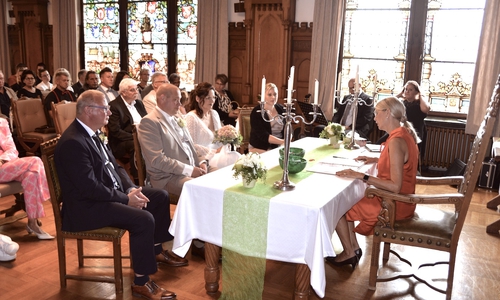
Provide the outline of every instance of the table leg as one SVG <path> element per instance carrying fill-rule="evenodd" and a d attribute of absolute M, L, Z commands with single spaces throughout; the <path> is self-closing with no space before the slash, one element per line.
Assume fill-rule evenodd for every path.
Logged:
<path fill-rule="evenodd" d="M 220 275 L 219 260 L 221 248 L 215 245 L 209 243 L 205 243 L 205 259 L 206 265 L 204 274 L 205 280 L 205 288 L 208 294 L 214 294 L 218 292 Z"/>
<path fill-rule="evenodd" d="M 297 264 L 296 267 L 295 281 L 295 285 L 294 300 L 304 299 L 308 299 L 309 298 L 310 290 L 310 279 L 311 273 L 309 267 L 305 264 Z"/>
<path fill-rule="evenodd" d="M 492 234 L 499 234 L 500 226 L 500 220 L 497 221 L 492 223 L 486 227 L 486 232 Z M 496 210 L 498 209 L 498 205 L 500 205 L 500 194 L 492 199 L 487 203 L 487 208 Z"/>

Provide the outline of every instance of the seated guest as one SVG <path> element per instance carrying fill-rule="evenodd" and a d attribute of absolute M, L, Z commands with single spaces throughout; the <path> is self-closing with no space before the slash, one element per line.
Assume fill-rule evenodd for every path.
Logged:
<path fill-rule="evenodd" d="M 235 103 L 233 103 L 234 99 L 233 95 L 226 89 L 224 89 L 228 81 L 227 75 L 223 74 L 217 74 L 215 78 L 215 85 L 214 85 L 216 92 L 216 100 L 214 104 L 214 108 L 218 113 L 220 117 L 221 123 L 224 125 L 231 125 L 236 126 L 236 120 L 239 116 L 239 112 L 237 109 L 238 105 Z"/>
<path fill-rule="evenodd" d="M 42 62 L 41 62 L 37 64 L 37 68 L 35 72 L 37 75 L 35 81 L 35 85 L 36 85 L 40 84 L 43 80 L 41 76 L 40 75 L 42 70 L 47 70 L 47 66 Z"/>
<path fill-rule="evenodd" d="M 206 159 L 199 154 L 199 146 L 194 144 L 183 119 L 178 117 L 178 112 L 180 105 L 180 90 L 176 86 L 169 84 L 162 84 L 158 89 L 156 93 L 157 103 L 157 107 L 142 119 L 138 129 L 138 136 L 146 166 L 147 173 L 150 178 L 151 185 L 156 188 L 161 188 L 167 190 L 170 194 L 180 195 L 184 182 L 203 175 L 209 171 Z"/>
<path fill-rule="evenodd" d="M 374 108 L 373 107 L 373 99 L 362 91 L 360 91 L 358 99 L 365 101 L 368 105 L 358 102 L 357 108 L 358 108 L 356 120 L 356 131 L 362 138 L 369 139 L 369 136 L 372 129 L 373 115 Z M 335 103 L 337 111 L 332 118 L 332 123 L 338 123 L 345 126 L 346 131 L 352 130 L 352 107 L 350 101 L 353 99 L 355 90 L 355 79 L 353 78 L 348 81 L 349 95 L 344 96 L 343 101 L 344 104 Z M 317 125 L 314 130 L 314 135 L 319 137 L 319 133 L 324 129 L 324 125 Z M 359 83 L 357 87 L 360 87 Z"/>
<path fill-rule="evenodd" d="M 164 84 L 169 82 L 168 81 L 167 76 L 163 73 L 159 72 L 155 72 L 157 73 L 154 73 L 151 79 L 152 80 L 152 84 L 150 85 L 154 88 L 148 94 L 143 97 L 142 96 L 144 106 L 145 106 L 147 112 L 150 113 L 156 109 L 157 103 L 156 96 L 156 92 L 160 85 Z"/>
<path fill-rule="evenodd" d="M 78 81 L 72 85 L 72 88 L 77 98 L 84 90 L 85 78 L 86 78 L 87 70 L 83 69 L 82 69 L 77 73 Z"/>
<path fill-rule="evenodd" d="M 28 67 L 23 63 L 18 63 L 16 66 L 16 73 L 8 77 L 8 86 L 17 93 L 18 90 L 22 88 L 22 84 L 21 76 L 24 70 L 28 69 Z"/>
<path fill-rule="evenodd" d="M 190 111 L 185 117 L 188 129 L 194 143 L 200 146 L 200 154 L 208 159 L 213 157 L 220 145 L 212 143 L 214 136 L 214 132 L 221 128 L 219 116 L 217 112 L 212 108 L 215 100 L 215 92 L 213 87 L 210 83 L 202 82 L 197 85 L 193 91 L 191 91 Z"/>
<path fill-rule="evenodd" d="M 36 85 L 36 88 L 42 91 L 42 93 L 45 91 L 50 92 L 53 88 L 53 84 L 50 82 L 51 78 L 50 74 L 48 70 L 43 69 L 38 71 L 39 73 L 39 77 L 41 78 L 41 82 Z"/>
<path fill-rule="evenodd" d="M 190 110 L 189 96 L 188 92 L 184 90 L 181 90 L 181 106 L 179 109 L 179 113 L 183 116 L 185 116 L 187 113 L 186 109 Z"/>
<path fill-rule="evenodd" d="M 105 96 L 107 102 L 109 105 L 109 102 L 115 99 L 119 95 L 117 91 L 112 88 L 114 80 L 113 72 L 112 71 L 109 67 L 105 67 L 100 71 L 99 75 L 101 83 L 97 88 L 98 91 L 102 92 Z"/>
<path fill-rule="evenodd" d="M 128 158 L 134 158 L 134 145 L 132 132 L 133 126 L 139 124 L 141 120 L 147 113 L 145 108 L 141 100 L 137 100 L 138 93 L 137 90 L 137 82 L 130 78 L 126 78 L 120 81 L 119 90 L 120 95 L 115 99 L 109 103 L 110 109 L 112 114 L 109 118 L 108 129 L 108 133 L 109 145 L 115 158 L 127 163 L 126 155 L 128 154 Z M 132 161 L 131 166 L 131 173 L 135 178 L 137 175 L 137 171 Z"/>
<path fill-rule="evenodd" d="M 168 79 L 170 83 L 180 88 L 181 81 L 181 77 L 176 73 L 171 73 Z"/>
<path fill-rule="evenodd" d="M 41 91 L 35 87 L 35 77 L 36 77 L 33 71 L 28 69 L 27 69 L 25 70 L 24 70 L 21 76 L 21 81 L 23 85 L 23 87 L 18 90 L 17 93 L 17 97 L 20 98 L 36 98 L 43 99 L 43 96 Z"/>
<path fill-rule="evenodd" d="M 168 230 L 170 223 L 169 194 L 162 190 L 135 186 L 126 173 L 116 162 L 114 157 L 101 142 L 96 132 L 106 124 L 111 113 L 102 92 L 91 90 L 82 93 L 78 99 L 76 119 L 63 133 L 56 147 L 54 158 L 61 188 L 63 205 L 62 210 L 62 229 L 67 232 L 91 230 L 109 226 L 121 228 L 129 231 L 132 262 L 135 275 L 131 289 L 134 296 L 149 299 L 176 299 L 175 293 L 165 290 L 154 283 L 149 276 L 157 272 L 157 263 L 173 266 L 187 266 L 187 261 L 162 248 L 162 244 L 173 239 Z"/>
<path fill-rule="evenodd" d="M 377 162 L 378 176 L 371 176 L 349 169 L 337 172 L 336 176 L 363 180 L 368 184 L 395 193 L 410 194 L 415 192 L 418 163 L 418 150 L 417 145 L 419 139 L 412 125 L 408 121 L 404 105 L 396 97 L 389 97 L 378 102 L 375 109 L 375 121 L 380 129 L 386 131 L 389 135 L 379 159 L 371 157 L 360 156 L 356 160 L 363 160 L 367 163 Z M 372 198 L 364 197 L 347 212 L 338 222 L 336 229 L 344 250 L 335 257 L 327 257 L 326 260 L 334 265 L 339 266 L 350 264 L 354 269 L 357 264 L 362 253 L 356 238 L 355 233 L 366 235 L 372 235 L 381 209 L 381 200 L 377 197 Z M 416 205 L 402 202 L 396 205 L 396 220 L 412 218 Z M 360 221 L 358 226 L 354 228 L 354 221 Z"/>
<path fill-rule="evenodd" d="M 281 114 L 285 111 L 282 105 L 277 103 L 278 99 L 278 91 L 277 86 L 273 83 L 266 83 L 264 102 L 265 100 L 265 115 L 267 120 L 272 120 L 271 122 L 267 122 L 263 119 L 260 111 L 261 109 L 260 104 L 253 108 L 250 116 L 251 130 L 249 144 L 249 151 L 254 152 L 262 153 L 271 149 L 273 149 L 284 143 L 284 125 L 273 118 Z"/>
<path fill-rule="evenodd" d="M 0 113 L 4 115 L 11 120 L 12 120 L 10 116 L 11 110 L 11 105 L 12 101 L 16 101 L 18 99 L 16 93 L 10 88 L 5 86 L 5 76 L 2 70 L 0 70 Z"/>
<path fill-rule="evenodd" d="M 71 102 L 75 102 L 77 98 L 73 92 L 67 89 L 69 88 L 71 79 L 68 71 L 63 69 L 56 72 L 54 76 L 54 82 L 56 86 L 47 96 L 44 100 L 44 108 L 46 113 L 48 125 L 53 127 L 53 118 L 51 109 L 52 109 L 51 103 L 59 103 L 63 101 Z"/>
<path fill-rule="evenodd" d="M 142 99 L 141 92 L 147 87 L 151 76 L 150 74 L 151 72 L 149 68 L 142 68 L 139 73 L 139 83 L 137 84 L 138 92 L 139 90 L 138 97 L 140 99 Z"/>
<path fill-rule="evenodd" d="M 119 86 L 121 81 L 126 78 L 131 78 L 127 71 L 121 71 L 117 73 L 116 72 L 116 76 L 114 76 L 114 81 L 112 87 L 113 90 L 118 91 L 119 91 Z"/>
<path fill-rule="evenodd" d="M 12 181 L 20 181 L 24 191 L 25 210 L 28 217 L 28 224 L 25 226 L 29 234 L 34 233 L 40 240 L 53 239 L 54 237 L 42 230 L 38 224 L 38 219 L 45 216 L 43 201 L 49 200 L 50 196 L 44 166 L 41 159 L 36 156 L 31 156 L 19 158 L 19 154 L 14 143 L 8 123 L 6 119 L 0 117 L 0 183 L 4 183 Z"/>
<path fill-rule="evenodd" d="M 85 82 L 83 86 L 83 89 L 86 90 L 94 90 L 98 88 L 99 84 L 99 80 L 96 72 L 91 70 L 87 72 L 85 76 Z"/>

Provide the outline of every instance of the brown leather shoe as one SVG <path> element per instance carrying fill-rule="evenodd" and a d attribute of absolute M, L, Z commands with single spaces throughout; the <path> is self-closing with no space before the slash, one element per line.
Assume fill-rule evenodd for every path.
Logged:
<path fill-rule="evenodd" d="M 169 266 L 176 267 L 184 266 L 188 265 L 188 260 L 184 258 L 182 258 L 172 253 L 167 250 L 163 250 L 160 254 L 156 255 L 156 262 L 165 264 Z"/>
<path fill-rule="evenodd" d="M 171 300 L 176 299 L 176 294 L 173 292 L 164 289 L 160 287 L 154 282 L 150 279 L 144 286 L 132 285 L 132 295 L 137 297 L 154 300 Z"/>

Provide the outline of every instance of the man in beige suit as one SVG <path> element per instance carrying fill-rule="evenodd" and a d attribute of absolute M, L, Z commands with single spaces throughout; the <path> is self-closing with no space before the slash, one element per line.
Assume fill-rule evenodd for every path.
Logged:
<path fill-rule="evenodd" d="M 197 145 L 194 144 L 182 118 L 178 117 L 178 110 L 181 105 L 180 101 L 181 95 L 179 88 L 169 83 L 160 85 L 156 93 L 157 103 L 157 107 L 142 119 L 138 129 L 138 136 L 142 151 L 145 160 L 147 172 L 149 176 L 152 187 L 166 189 L 169 193 L 180 195 L 184 182 L 203 175 L 207 173 L 209 169 L 207 161 L 204 157 L 198 156 Z M 216 169 L 210 168 L 210 172 Z"/>

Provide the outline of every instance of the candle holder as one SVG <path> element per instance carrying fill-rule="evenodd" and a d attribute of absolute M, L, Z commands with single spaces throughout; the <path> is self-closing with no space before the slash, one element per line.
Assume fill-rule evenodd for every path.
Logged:
<path fill-rule="evenodd" d="M 318 110 L 318 104 L 316 103 L 313 104 L 313 111 L 308 114 L 313 115 L 311 122 L 307 123 L 303 116 L 297 116 L 292 112 L 292 108 L 293 104 L 287 101 L 285 104 L 286 108 L 285 112 L 281 115 L 276 115 L 274 118 L 270 119 L 267 117 L 265 107 L 265 101 L 261 101 L 260 104 L 261 110 L 260 110 L 262 118 L 267 122 L 271 122 L 275 120 L 281 124 L 285 124 L 284 133 L 284 141 L 283 174 L 281 180 L 276 181 L 273 186 L 275 188 L 283 191 L 287 191 L 294 190 L 295 186 L 289 179 L 288 174 L 289 159 L 291 138 L 292 127 L 292 123 L 298 123 L 301 119 L 304 124 L 309 125 L 313 124 L 315 120 L 317 115 L 319 115 Z M 291 100 L 296 101 L 296 98 Z"/>
<path fill-rule="evenodd" d="M 339 98 L 339 104 L 343 105 L 346 104 L 350 103 L 351 104 L 352 120 L 351 129 L 352 135 L 351 140 L 348 145 L 343 146 L 346 149 L 353 150 L 361 148 L 355 143 L 356 125 L 357 116 L 358 108 L 358 104 L 360 105 L 373 106 L 373 101 L 369 104 L 364 100 L 360 98 L 359 97 L 360 92 L 355 92 L 352 98 L 351 99 L 341 100 Z"/>

